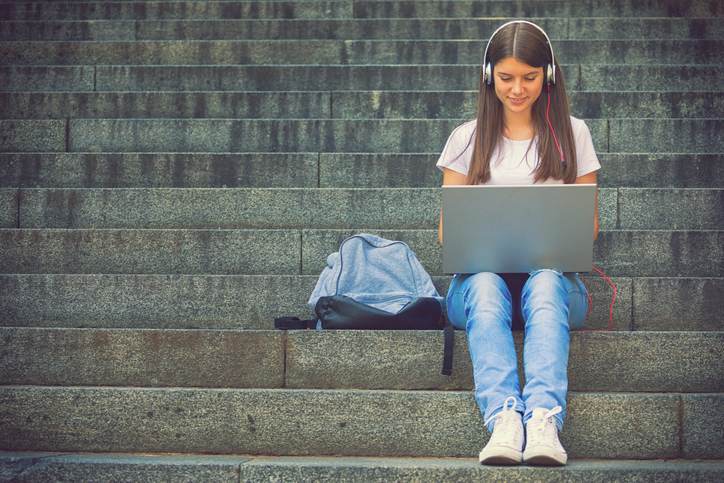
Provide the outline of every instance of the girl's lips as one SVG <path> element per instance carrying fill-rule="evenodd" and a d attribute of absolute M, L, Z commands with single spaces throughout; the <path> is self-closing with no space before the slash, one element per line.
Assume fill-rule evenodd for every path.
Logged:
<path fill-rule="evenodd" d="M 526 97 L 522 98 L 509 98 L 513 104 L 521 104 L 528 98 Z"/>

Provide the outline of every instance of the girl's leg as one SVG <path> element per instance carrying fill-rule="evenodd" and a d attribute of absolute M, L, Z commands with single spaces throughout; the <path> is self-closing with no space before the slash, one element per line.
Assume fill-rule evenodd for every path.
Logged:
<path fill-rule="evenodd" d="M 589 309 L 588 294 L 587 290 L 580 278 L 577 272 L 563 274 L 568 282 L 569 306 L 569 325 L 570 329 L 579 329 L 584 327 L 587 313 Z"/>
<path fill-rule="evenodd" d="M 569 347 L 569 309 L 571 282 L 559 271 L 544 269 L 533 271 L 524 286 L 521 296 L 522 312 L 525 322 L 524 349 L 524 368 L 526 381 L 523 394 L 526 410 L 524 417 L 524 423 L 529 420 L 535 408 L 545 408 L 550 410 L 558 406 L 563 410 L 554 416 L 557 428 L 561 431 L 566 412 L 566 398 L 568 385 L 567 370 Z"/>
<path fill-rule="evenodd" d="M 525 407 L 520 396 L 520 387 L 517 371 L 517 361 L 511 328 L 512 313 L 511 296 L 509 289 L 501 277 L 495 273 L 484 272 L 473 274 L 456 274 L 451 283 L 446 299 L 448 318 L 456 328 L 466 330 L 469 350 L 472 361 L 476 401 L 485 421 L 489 421 L 487 428 L 492 431 L 496 418 L 490 418 L 502 410 L 507 397 L 514 396 L 516 401 L 513 409 L 522 413 Z"/>

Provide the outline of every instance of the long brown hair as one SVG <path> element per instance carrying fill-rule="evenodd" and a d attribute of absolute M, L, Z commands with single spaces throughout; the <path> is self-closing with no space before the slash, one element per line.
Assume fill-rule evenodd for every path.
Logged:
<path fill-rule="evenodd" d="M 545 80 L 545 65 L 551 62 L 551 55 L 545 36 L 534 27 L 523 23 L 514 23 L 503 28 L 495 35 L 488 49 L 488 57 L 493 66 L 501 59 L 512 57 L 533 67 L 544 67 L 542 92 L 531 108 L 535 134 L 528 150 L 537 137 L 539 162 L 534 173 L 534 182 L 550 178 L 561 179 L 568 184 L 573 183 L 577 176 L 577 162 L 568 101 L 566 93 L 564 76 L 557 62 L 554 67 L 556 83 L 546 87 Z M 504 125 L 504 109 L 495 92 L 494 81 L 490 86 L 483 80 L 481 71 L 479 88 L 476 127 L 474 132 L 475 142 L 466 184 L 486 183 L 491 179 L 490 159 L 497 145 L 502 141 Z M 561 163 L 560 156 L 546 119 L 547 95 L 550 95 L 549 119 L 554 129 L 566 163 Z"/>

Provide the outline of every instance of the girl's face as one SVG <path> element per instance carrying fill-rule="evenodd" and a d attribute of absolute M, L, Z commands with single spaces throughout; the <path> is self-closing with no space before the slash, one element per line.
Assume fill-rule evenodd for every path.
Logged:
<path fill-rule="evenodd" d="M 494 84 L 496 95 L 503 105 L 506 112 L 517 114 L 532 110 L 532 106 L 541 94 L 544 81 L 544 67 L 533 67 L 512 57 L 505 57 L 496 63 L 493 70 Z"/>

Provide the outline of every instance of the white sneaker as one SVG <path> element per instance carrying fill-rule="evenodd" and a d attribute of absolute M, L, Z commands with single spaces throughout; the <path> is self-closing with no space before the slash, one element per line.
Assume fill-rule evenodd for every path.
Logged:
<path fill-rule="evenodd" d="M 488 443 L 479 454 L 479 460 L 481 464 L 507 465 L 520 464 L 522 461 L 522 453 L 524 441 L 524 433 L 521 415 L 512 408 L 514 408 L 516 399 L 511 396 L 506 399 L 502 411 L 485 421 L 486 427 L 491 419 L 495 418 L 495 423 L 492 434 Z"/>
<path fill-rule="evenodd" d="M 530 419 L 526 422 L 526 446 L 523 455 L 523 459 L 525 463 L 533 465 L 544 465 L 548 466 L 563 465 L 567 464 L 567 453 L 559 441 L 557 428 L 553 416 L 561 412 L 562 410 L 561 406 L 557 406 L 549 411 L 545 408 L 535 408 Z"/>

